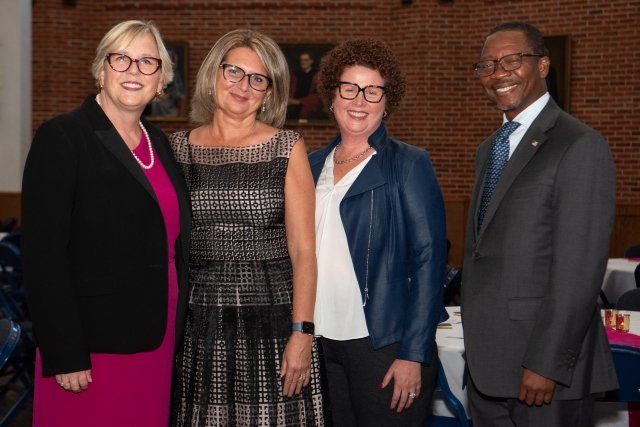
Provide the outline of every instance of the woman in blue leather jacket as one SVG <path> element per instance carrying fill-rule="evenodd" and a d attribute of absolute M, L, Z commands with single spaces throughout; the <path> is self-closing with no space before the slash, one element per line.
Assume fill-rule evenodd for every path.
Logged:
<path fill-rule="evenodd" d="M 427 151 L 389 137 L 383 121 L 398 105 L 405 91 L 405 78 L 392 52 L 382 43 L 374 40 L 352 40 L 337 46 L 322 61 L 319 78 L 319 91 L 339 127 L 339 134 L 327 147 L 309 155 L 316 188 L 316 221 L 318 272 L 317 294 L 314 318 L 316 335 L 320 336 L 324 354 L 333 421 L 336 426 L 368 425 L 422 426 L 429 410 L 436 379 L 437 348 L 435 344 L 436 327 L 443 313 L 442 286 L 446 260 L 446 232 L 444 206 L 440 189 Z"/>

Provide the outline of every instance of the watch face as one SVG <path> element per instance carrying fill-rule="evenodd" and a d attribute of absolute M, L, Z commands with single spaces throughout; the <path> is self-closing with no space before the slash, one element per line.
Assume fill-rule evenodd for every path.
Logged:
<path fill-rule="evenodd" d="M 314 324 L 311 322 L 302 322 L 302 332 L 306 334 L 314 334 Z"/>

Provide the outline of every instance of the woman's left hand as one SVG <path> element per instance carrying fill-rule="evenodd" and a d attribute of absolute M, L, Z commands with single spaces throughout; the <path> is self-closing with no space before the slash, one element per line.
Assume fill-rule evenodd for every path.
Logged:
<path fill-rule="evenodd" d="M 283 379 L 283 387 L 282 389 L 283 395 L 291 397 L 295 394 L 301 393 L 303 387 L 308 385 L 310 380 L 311 353 L 313 336 L 297 332 L 293 332 L 285 348 L 281 365 L 280 375 Z"/>
<path fill-rule="evenodd" d="M 421 363 L 407 360 L 396 359 L 391 365 L 384 378 L 380 388 L 385 388 L 393 378 L 394 384 L 394 389 L 390 406 L 391 410 L 395 410 L 399 413 L 403 410 L 409 408 L 420 393 L 421 385 Z"/>

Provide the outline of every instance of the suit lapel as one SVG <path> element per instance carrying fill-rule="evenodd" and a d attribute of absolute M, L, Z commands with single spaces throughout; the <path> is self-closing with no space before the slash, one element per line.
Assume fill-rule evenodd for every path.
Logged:
<path fill-rule="evenodd" d="M 482 227 L 478 232 L 478 236 L 481 236 L 495 214 L 505 196 L 515 180 L 529 162 L 548 139 L 547 133 L 555 124 L 560 110 L 556 103 L 550 99 L 548 103 L 531 125 L 521 140 L 508 162 L 496 186 L 486 211 Z M 483 170 L 481 177 L 484 177 L 489 149 L 487 149 L 482 160 Z M 477 222 L 478 199 L 474 200 L 476 217 L 473 223 Z M 481 194 L 483 181 L 475 193 L 477 198 Z"/>
<path fill-rule="evenodd" d="M 364 167 L 347 192 L 344 197 L 346 199 L 362 193 L 367 192 L 374 188 L 384 185 L 386 181 L 377 160 L 378 154 L 374 154 L 371 158 L 365 167 Z"/>
<path fill-rule="evenodd" d="M 105 114 L 95 101 L 94 97 L 88 97 L 83 104 L 82 108 L 86 113 L 94 133 L 107 150 L 113 154 L 115 158 L 119 161 L 136 180 L 152 197 L 157 202 L 155 194 L 143 171 L 132 155 L 129 149 Z M 157 150 L 157 144 L 154 145 Z"/>
<path fill-rule="evenodd" d="M 478 211 L 480 207 L 480 201 L 484 185 L 484 178 L 485 178 L 488 165 L 488 157 L 494 140 L 498 132 L 496 131 L 480 145 L 477 154 L 475 183 L 470 204 L 473 208 L 473 213 L 472 217 L 473 223 L 473 232 L 477 240 L 478 228 L 477 224 L 478 220 Z M 485 214 L 485 224 L 486 222 L 486 212 Z"/>
<path fill-rule="evenodd" d="M 139 184 L 143 186 L 148 193 L 157 201 L 155 194 L 152 188 L 140 166 L 135 160 L 131 154 L 131 152 L 126 145 L 114 127 L 112 127 L 108 130 L 96 131 L 96 134 L 103 144 L 122 164 L 133 176 Z"/>

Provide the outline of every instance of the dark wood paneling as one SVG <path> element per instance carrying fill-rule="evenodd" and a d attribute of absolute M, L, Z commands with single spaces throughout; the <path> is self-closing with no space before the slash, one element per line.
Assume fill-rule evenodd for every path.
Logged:
<path fill-rule="evenodd" d="M 464 242 L 468 204 L 468 200 L 445 200 L 445 204 L 447 225 L 447 237 L 451 244 L 448 263 L 455 266 L 462 266 L 464 254 Z"/>
<path fill-rule="evenodd" d="M 20 219 L 21 195 L 20 193 L 6 192 L 0 192 L 0 220 L 9 217 L 13 217 L 19 220 Z"/>

